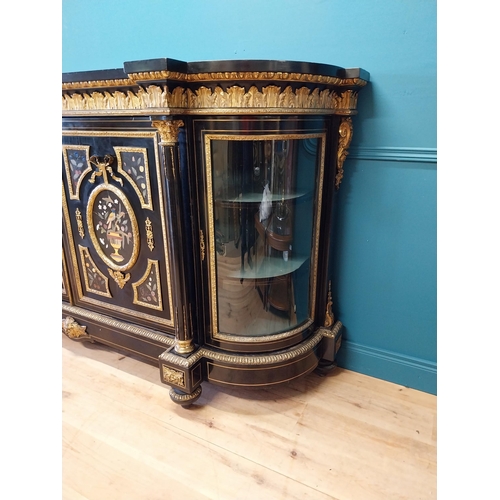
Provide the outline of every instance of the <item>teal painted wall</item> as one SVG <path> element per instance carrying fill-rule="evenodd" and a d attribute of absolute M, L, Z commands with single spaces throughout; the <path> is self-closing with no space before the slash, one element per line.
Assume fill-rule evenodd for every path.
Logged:
<path fill-rule="evenodd" d="M 163 57 L 185 60 L 238 59 L 266 59 L 297 60 L 363 68 L 371 73 L 371 83 L 361 91 L 358 103 L 359 115 L 354 118 L 354 135 L 340 191 L 336 227 L 338 244 L 333 253 L 342 267 L 332 265 L 331 277 L 339 290 L 334 311 L 345 327 L 340 364 L 346 368 L 428 392 L 436 393 L 436 163 L 436 1 L 382 0 L 307 0 L 256 0 L 244 2 L 224 0 L 62 0 L 62 68 L 64 72 L 114 68 L 121 68 L 125 61 Z"/>

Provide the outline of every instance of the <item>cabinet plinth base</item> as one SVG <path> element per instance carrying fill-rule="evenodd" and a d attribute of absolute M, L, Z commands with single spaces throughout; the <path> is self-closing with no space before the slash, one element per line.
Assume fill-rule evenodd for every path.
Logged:
<path fill-rule="evenodd" d="M 272 353 L 262 353 L 234 354 L 206 347 L 199 348 L 189 356 L 180 356 L 170 348 L 159 356 L 159 362 L 162 382 L 171 386 L 170 395 L 173 402 L 188 407 L 201 395 L 201 382 L 206 381 L 215 385 L 251 388 L 256 389 L 284 384 L 317 370 L 325 374 L 336 366 L 335 358 L 340 342 L 342 324 L 338 320 L 331 328 L 322 327 L 296 346 Z M 325 359 L 328 350 L 332 351 L 333 359 Z"/>

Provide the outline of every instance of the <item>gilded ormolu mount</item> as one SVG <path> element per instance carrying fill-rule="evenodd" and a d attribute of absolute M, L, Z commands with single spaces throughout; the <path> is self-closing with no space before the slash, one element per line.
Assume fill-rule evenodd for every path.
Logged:
<path fill-rule="evenodd" d="M 181 120 L 156 120 L 152 122 L 152 126 L 156 128 L 160 136 L 161 140 L 160 144 L 165 145 L 173 145 L 178 141 L 179 129 L 184 126 L 184 122 Z"/>
<path fill-rule="evenodd" d="M 72 340 L 85 341 L 89 341 L 93 342 L 89 334 L 86 333 L 86 326 L 78 324 L 74 318 L 67 316 L 62 322 L 62 332 Z"/>
<path fill-rule="evenodd" d="M 339 128 L 339 141 L 337 153 L 337 172 L 335 182 L 335 188 L 338 190 L 343 177 L 344 172 L 343 167 L 344 162 L 347 157 L 348 153 L 348 149 L 350 145 L 352 138 L 353 131 L 352 120 L 350 117 L 344 117 L 341 121 Z"/>

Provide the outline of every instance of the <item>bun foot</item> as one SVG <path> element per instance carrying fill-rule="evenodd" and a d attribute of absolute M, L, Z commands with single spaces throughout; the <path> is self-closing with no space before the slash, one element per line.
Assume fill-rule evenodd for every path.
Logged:
<path fill-rule="evenodd" d="M 186 393 L 175 388 L 171 388 L 169 392 L 170 397 L 173 402 L 180 405 L 184 408 L 190 407 L 200 396 L 202 391 L 202 386 L 197 387 L 192 393 Z"/>

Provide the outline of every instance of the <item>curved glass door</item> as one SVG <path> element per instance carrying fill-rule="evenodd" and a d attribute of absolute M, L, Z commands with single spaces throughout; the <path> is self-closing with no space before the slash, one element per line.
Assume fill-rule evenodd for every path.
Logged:
<path fill-rule="evenodd" d="M 210 267 L 212 287 L 211 300 L 214 338 L 232 336 L 253 338 L 287 333 L 314 319 L 319 225 L 323 176 L 325 137 L 321 134 L 231 136 L 205 135 L 207 171 L 210 241 Z"/>

